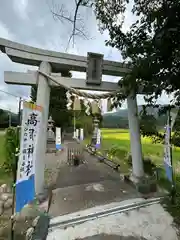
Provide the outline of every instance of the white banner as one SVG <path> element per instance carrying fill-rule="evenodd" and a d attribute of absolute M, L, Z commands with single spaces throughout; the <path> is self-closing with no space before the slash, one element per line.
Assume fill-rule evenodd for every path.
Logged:
<path fill-rule="evenodd" d="M 165 133 L 165 137 L 164 150 L 164 162 L 169 166 L 173 165 L 171 163 L 171 153 L 170 138 L 170 126 L 168 125 L 166 125 Z"/>
<path fill-rule="evenodd" d="M 57 127 L 56 128 L 56 149 L 58 149 L 58 151 L 61 147 L 61 128 Z"/>
<path fill-rule="evenodd" d="M 76 136 L 76 131 L 73 131 L 73 137 L 75 140 Z"/>
<path fill-rule="evenodd" d="M 82 127 L 80 130 L 80 140 L 83 141 L 84 139 L 84 129 Z"/>
<path fill-rule="evenodd" d="M 101 130 L 99 128 L 97 131 L 97 138 L 96 147 L 99 148 L 101 144 Z"/>
<path fill-rule="evenodd" d="M 170 182 L 173 182 L 173 175 L 172 164 L 171 147 L 170 143 L 171 135 L 170 137 L 171 133 L 171 127 L 168 123 L 166 126 L 165 132 L 165 136 L 164 151 L 164 164 L 167 178 L 168 178 Z M 169 123 L 169 120 L 168 121 Z"/>
<path fill-rule="evenodd" d="M 23 207 L 30 202 L 34 200 L 35 196 L 35 169 L 36 161 L 40 160 L 37 158 L 37 142 L 40 126 L 42 119 L 42 107 L 24 101 L 23 106 L 22 122 L 21 129 L 20 154 L 19 157 L 17 173 L 16 190 L 16 212 L 20 212 Z"/>
<path fill-rule="evenodd" d="M 37 137 L 42 117 L 42 108 L 33 104 L 24 101 L 23 106 L 22 124 L 21 131 L 20 154 L 19 157 L 17 175 L 17 182 L 21 181 L 26 180 L 33 174 L 35 173 L 35 167 L 34 169 L 35 164 L 37 141 Z"/>
<path fill-rule="evenodd" d="M 76 129 L 76 138 L 79 139 L 79 129 Z"/>

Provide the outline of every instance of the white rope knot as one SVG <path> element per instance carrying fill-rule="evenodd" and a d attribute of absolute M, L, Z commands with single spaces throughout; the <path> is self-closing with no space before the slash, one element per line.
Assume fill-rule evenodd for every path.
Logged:
<path fill-rule="evenodd" d="M 81 109 L 81 104 L 80 99 L 76 96 L 74 100 L 73 109 L 73 110 L 78 111 L 82 110 Z"/>
<path fill-rule="evenodd" d="M 67 102 L 67 109 L 70 110 L 72 109 L 72 106 L 73 102 L 71 98 L 72 96 L 70 92 L 68 91 L 66 92 Z"/>
<path fill-rule="evenodd" d="M 86 108 L 85 112 L 89 117 L 90 113 L 90 104 L 88 100 L 89 99 L 84 99 L 84 105 Z"/>

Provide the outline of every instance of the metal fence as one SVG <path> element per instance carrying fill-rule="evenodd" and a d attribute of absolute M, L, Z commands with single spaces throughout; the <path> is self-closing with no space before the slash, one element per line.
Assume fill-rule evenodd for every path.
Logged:
<path fill-rule="evenodd" d="M 83 148 L 80 144 L 75 141 L 71 142 L 70 141 L 67 145 L 67 160 L 68 164 L 73 165 L 74 163 L 74 159 L 77 158 L 79 159 L 81 163 L 84 162 L 84 152 Z"/>

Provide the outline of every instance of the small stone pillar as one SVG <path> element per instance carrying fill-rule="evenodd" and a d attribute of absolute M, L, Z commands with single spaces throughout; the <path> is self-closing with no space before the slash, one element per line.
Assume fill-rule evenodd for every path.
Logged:
<path fill-rule="evenodd" d="M 47 144 L 50 143 L 55 143 L 55 134 L 53 130 L 54 124 L 54 119 L 53 121 L 52 116 L 50 116 L 48 120 L 47 135 Z"/>
<path fill-rule="evenodd" d="M 94 128 L 92 137 L 91 141 L 91 145 L 94 146 L 96 145 L 97 141 L 97 134 L 99 126 L 99 121 L 97 117 L 95 116 L 93 120 L 93 128 Z"/>

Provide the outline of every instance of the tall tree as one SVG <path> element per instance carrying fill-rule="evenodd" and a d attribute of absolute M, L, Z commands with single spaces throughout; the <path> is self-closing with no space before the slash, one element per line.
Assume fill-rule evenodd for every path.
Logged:
<path fill-rule="evenodd" d="M 174 105 L 179 106 L 180 102 L 180 83 L 179 79 L 180 75 L 180 52 L 179 48 L 180 42 L 180 26 L 179 22 L 180 16 L 180 1 L 164 0 L 134 0 L 131 11 L 138 20 L 132 24 L 129 30 L 125 32 L 123 30 L 124 14 L 130 0 L 77 0 L 73 19 L 68 19 L 73 25 L 73 29 L 72 34 L 76 32 L 77 28 L 77 12 L 82 6 L 91 7 L 94 11 L 101 31 L 108 31 L 109 35 L 109 39 L 107 39 L 106 44 L 121 51 L 124 60 L 129 62 L 131 66 L 131 72 L 119 81 L 119 85 L 124 85 L 127 90 L 123 97 L 121 95 L 117 96 L 116 106 L 126 97 L 130 89 L 134 89 L 138 92 L 138 86 L 143 86 L 146 93 L 145 100 L 148 104 L 152 105 L 156 104 L 156 100 L 162 93 L 164 90 L 167 94 L 174 93 Z M 147 119 L 144 113 L 143 120 Z M 149 123 L 153 121 L 153 116 L 149 122 Z M 142 129 L 146 129 L 145 124 Z M 60 18 L 65 16 L 61 14 Z M 153 131 L 157 132 L 154 127 Z"/>
<path fill-rule="evenodd" d="M 50 99 L 49 112 L 49 116 L 52 116 L 52 118 L 55 122 L 55 125 L 62 128 L 69 127 L 67 126 L 71 125 L 72 117 L 72 112 L 67 110 L 66 103 L 67 105 L 66 91 L 67 90 L 61 87 L 51 87 Z M 31 89 L 31 99 L 34 103 L 36 100 L 37 90 L 37 86 L 32 86 Z M 66 71 L 62 71 L 61 73 L 63 77 L 71 77 L 71 73 Z"/>
<path fill-rule="evenodd" d="M 118 23 L 117 21 L 119 14 L 125 10 L 125 4 L 129 1 L 120 1 L 108 2 L 102 0 L 100 1 L 95 1 L 95 10 L 97 18 L 101 24 L 101 28 L 108 30 L 110 38 L 106 43 L 106 44 L 119 49 L 122 53 L 124 60 L 128 60 L 129 58 L 132 67 L 132 71 L 120 81 L 120 83 L 134 88 L 142 84 L 147 93 L 152 92 L 154 93 L 147 100 L 152 100 L 152 98 L 157 98 L 162 92 L 164 89 L 167 93 L 179 90 L 179 81 L 177 81 L 179 77 L 179 47 L 180 35 L 179 31 L 180 3 L 179 1 L 160 0 L 135 0 L 132 11 L 139 19 L 130 28 L 125 34 L 122 29 L 123 22 Z M 116 12 L 113 11 L 113 5 L 116 2 Z"/>
<path fill-rule="evenodd" d="M 131 65 L 132 69 L 131 73 L 121 79 L 120 84 L 124 84 L 128 88 L 137 88 L 141 84 L 147 93 L 151 93 L 146 100 L 151 101 L 158 98 L 164 89 L 168 93 L 175 92 L 176 100 L 179 100 L 180 83 L 179 82 L 180 63 L 179 59 L 180 27 L 179 21 L 180 17 L 180 1 L 162 0 L 135 0 L 131 11 L 139 19 L 131 25 L 130 29 L 126 33 L 123 31 L 124 13 L 130 0 L 77 0 L 76 3 L 74 14 L 64 15 L 62 10 L 53 12 L 54 16 L 72 23 L 73 29 L 70 39 L 80 31 L 78 23 L 79 23 L 78 11 L 83 7 L 92 8 L 95 13 L 101 31 L 108 31 L 109 35 L 109 38 L 106 42 L 106 44 L 121 51 L 124 60 L 129 61 Z"/>

